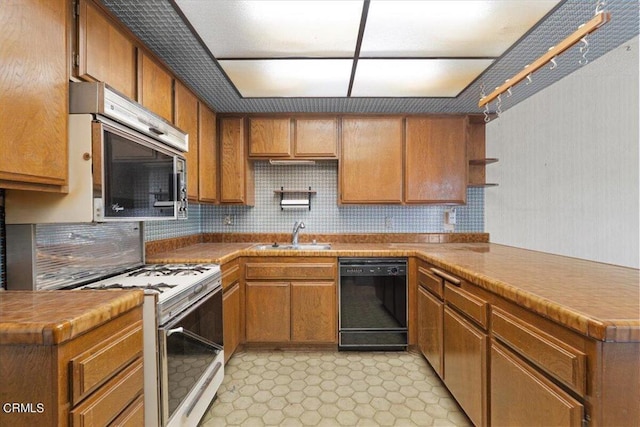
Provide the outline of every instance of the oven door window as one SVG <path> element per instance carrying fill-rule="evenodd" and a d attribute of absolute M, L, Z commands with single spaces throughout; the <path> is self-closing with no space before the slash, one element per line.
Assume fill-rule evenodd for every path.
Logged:
<path fill-rule="evenodd" d="M 165 343 L 166 367 L 166 388 L 163 394 L 167 400 L 168 414 L 169 419 L 217 356 L 222 349 L 222 292 L 218 291 L 206 298 L 189 312 L 160 330 Z"/>
<path fill-rule="evenodd" d="M 169 418 L 184 400 L 187 395 L 209 367 L 214 361 L 219 352 L 219 348 L 201 340 L 196 336 L 190 335 L 185 331 L 172 334 L 166 338 L 167 354 L 168 398 Z"/>
<path fill-rule="evenodd" d="M 103 125 L 103 142 L 104 156 L 103 160 L 104 174 L 103 190 L 104 194 L 104 217 L 110 219 L 138 217 L 143 218 L 158 218 L 175 217 L 176 183 L 176 178 L 174 166 L 174 156 L 165 153 L 156 149 L 133 136 Z"/>

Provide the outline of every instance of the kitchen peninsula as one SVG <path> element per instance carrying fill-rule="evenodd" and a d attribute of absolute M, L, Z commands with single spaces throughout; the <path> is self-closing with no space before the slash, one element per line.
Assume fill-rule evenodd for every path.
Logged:
<path fill-rule="evenodd" d="M 243 290 L 243 266 L 247 261 L 263 257 L 280 258 L 303 257 L 306 263 L 314 258 L 363 257 L 408 257 L 409 264 L 409 345 L 420 348 L 421 317 L 417 309 L 422 294 L 429 287 L 422 284 L 425 273 L 438 281 L 444 297 L 441 303 L 445 312 L 444 351 L 446 360 L 446 312 L 451 311 L 465 325 L 474 326 L 483 325 L 472 320 L 474 312 L 466 313 L 464 303 L 460 311 L 460 301 L 470 301 L 477 305 L 484 323 L 480 348 L 481 362 L 476 371 L 484 372 L 480 378 L 478 404 L 468 409 L 448 383 L 446 371 L 439 374 L 475 424 L 517 422 L 518 412 L 531 415 L 529 408 L 547 405 L 561 413 L 570 426 L 586 418 L 596 425 L 618 425 L 640 420 L 640 412 L 637 406 L 640 380 L 640 291 L 638 285 L 638 270 L 489 243 L 332 243 L 330 250 L 267 250 L 255 248 L 258 241 L 248 242 L 201 243 L 192 241 L 190 245 L 159 252 L 146 252 L 150 262 L 217 262 L 223 265 L 232 263 L 239 266 L 238 280 Z M 504 380 L 515 381 L 525 390 L 533 390 L 527 401 L 510 401 L 499 387 Z M 286 343 L 270 343 L 276 349 Z M 323 236 L 323 242 L 331 242 L 330 236 Z M 504 410 L 507 403 L 513 406 L 511 410 Z M 477 419 L 469 412 L 477 410 Z"/>

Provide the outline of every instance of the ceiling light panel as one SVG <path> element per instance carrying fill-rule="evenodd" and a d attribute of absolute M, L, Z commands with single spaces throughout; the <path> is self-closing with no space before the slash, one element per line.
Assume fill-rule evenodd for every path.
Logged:
<path fill-rule="evenodd" d="M 366 25 L 360 55 L 366 57 L 497 57 L 503 53 L 561 1 L 555 0 L 502 0 L 484 1 L 480 0 L 414 1 L 372 0 L 369 7 Z"/>
<path fill-rule="evenodd" d="M 494 61 L 482 59 L 362 59 L 358 61 L 352 92 L 352 97 L 455 97 Z"/>
<path fill-rule="evenodd" d="M 351 70 L 353 61 L 349 59 L 282 59 L 280 60 L 221 60 L 219 63 L 243 97 L 343 97 L 347 95 Z"/>
<path fill-rule="evenodd" d="M 363 0 L 325 1 L 280 1 L 176 0 L 176 3 L 212 53 L 217 58 L 267 58 L 328 56 L 333 57 L 352 57 L 355 51 L 363 5 Z"/>

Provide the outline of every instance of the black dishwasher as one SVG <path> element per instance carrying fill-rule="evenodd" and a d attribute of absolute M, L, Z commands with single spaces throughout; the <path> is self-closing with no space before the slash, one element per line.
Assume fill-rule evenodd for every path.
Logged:
<path fill-rule="evenodd" d="M 403 258 L 339 258 L 340 273 L 339 288 L 339 350 L 405 350 L 408 344 L 407 329 L 407 260 Z"/>

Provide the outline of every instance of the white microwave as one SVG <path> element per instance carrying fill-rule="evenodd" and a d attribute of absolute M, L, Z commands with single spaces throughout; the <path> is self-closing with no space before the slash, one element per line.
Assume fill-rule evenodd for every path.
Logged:
<path fill-rule="evenodd" d="M 182 153 L 188 148 L 188 135 L 101 83 L 72 83 L 69 123 L 69 190 L 67 194 L 44 193 L 10 190 L 6 191 L 5 208 L 6 224 L 110 222 L 115 221 L 142 221 L 187 219 L 186 161 Z"/>

